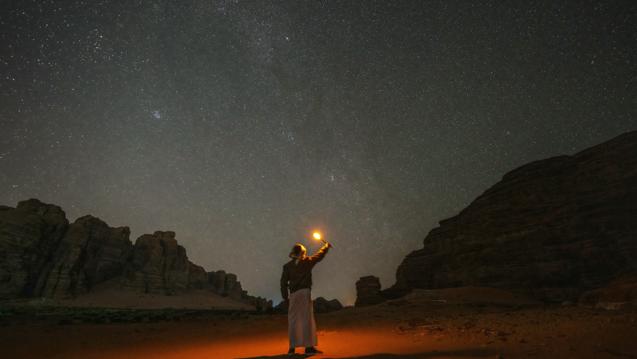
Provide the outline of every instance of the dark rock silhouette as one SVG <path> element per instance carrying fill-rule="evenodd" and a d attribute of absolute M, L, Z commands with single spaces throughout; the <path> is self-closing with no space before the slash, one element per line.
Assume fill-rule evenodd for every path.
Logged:
<path fill-rule="evenodd" d="M 579 299 L 580 304 L 592 306 L 605 309 L 619 309 L 631 306 L 637 309 L 637 276 L 620 278 L 610 283 L 604 287 L 585 292 Z"/>
<path fill-rule="evenodd" d="M 313 300 L 313 309 L 315 313 L 327 313 L 340 310 L 343 308 L 342 304 L 336 299 L 328 300 L 323 297 L 318 297 Z M 285 314 L 288 310 L 287 303 L 288 302 L 282 301 L 273 308 L 273 312 L 281 314 Z"/>
<path fill-rule="evenodd" d="M 226 295 L 226 287 L 227 289 L 226 280 L 226 272 L 222 270 L 219 270 L 215 272 L 208 272 L 208 279 L 209 285 L 211 285 L 215 292 Z"/>
<path fill-rule="evenodd" d="M 314 313 L 326 313 L 330 312 L 337 311 L 343 308 L 342 304 L 336 299 L 328 300 L 322 297 L 317 297 L 319 298 L 314 299 L 313 303 Z"/>
<path fill-rule="evenodd" d="M 286 301 L 282 301 L 277 304 L 277 305 L 273 307 L 273 311 L 276 313 L 282 314 L 286 314 L 288 310 L 288 306 L 287 308 L 288 303 Z"/>
<path fill-rule="evenodd" d="M 355 304 L 357 307 L 370 305 L 377 304 L 384 301 L 385 299 L 381 294 L 381 286 L 379 278 L 374 276 L 366 276 L 360 278 L 356 283 L 356 288 L 357 298 Z"/>
<path fill-rule="evenodd" d="M 139 237 L 135 243 L 131 265 L 127 267 L 126 285 L 147 293 L 173 294 L 190 289 L 196 288 L 201 289 L 207 284 L 207 274 L 203 268 L 195 265 L 188 260 L 185 248 L 179 245 L 175 238 L 175 233 L 170 231 L 163 232 L 158 231 L 153 234 L 145 234 Z"/>
<path fill-rule="evenodd" d="M 122 274 L 127 261 L 133 250 L 129 237 L 130 232 L 128 227 L 112 228 L 99 219 L 91 216 L 85 216 L 78 219 L 69 226 L 48 264 L 47 270 L 42 274 L 43 284 L 42 290 L 33 294 L 48 297 L 61 297 L 69 295 L 73 296 L 89 292 L 93 286 L 118 276 Z"/>
<path fill-rule="evenodd" d="M 35 199 L 19 202 L 16 208 L 4 206 L 0 208 L 0 298 L 13 298 L 21 296 L 36 296 L 40 294 L 44 285 L 46 274 L 50 270 L 52 258 L 62 239 L 67 230 L 69 224 L 62 209 L 57 206 L 45 204 Z"/>
<path fill-rule="evenodd" d="M 227 273 L 226 275 L 225 288 L 224 288 L 226 295 L 234 299 L 239 299 L 242 295 L 242 291 L 241 283 L 237 280 L 237 276 L 231 273 Z"/>
<path fill-rule="evenodd" d="M 206 289 L 218 294 L 253 305 L 260 310 L 270 310 L 273 304 L 264 298 L 251 296 L 243 290 L 235 274 L 219 271 L 207 273 L 203 268 L 189 261 L 184 247 L 178 244 L 174 232 L 168 231 L 142 235 L 132 244 L 129 238 L 130 232 L 128 227 L 112 228 L 98 218 L 89 215 L 79 218 L 70 226 L 64 212 L 60 207 L 43 203 L 36 199 L 19 202 L 17 207 L 0 206 L 0 299 L 9 299 L 23 297 L 39 297 L 58 298 L 73 297 L 90 292 L 95 286 L 108 281 L 124 289 L 147 293 L 177 295 L 196 289 Z"/>
<path fill-rule="evenodd" d="M 396 292 L 404 292 L 414 288 L 428 289 L 467 286 L 487 286 L 520 291 L 546 301 L 575 300 L 585 291 L 604 286 L 619 276 L 637 273 L 637 162 L 637 132 L 630 132 L 571 156 L 560 156 L 530 163 L 510 172 L 454 217 L 441 221 L 440 226 L 432 230 L 424 240 L 424 247 L 409 254 L 397 269 L 397 282 L 392 289 Z"/>

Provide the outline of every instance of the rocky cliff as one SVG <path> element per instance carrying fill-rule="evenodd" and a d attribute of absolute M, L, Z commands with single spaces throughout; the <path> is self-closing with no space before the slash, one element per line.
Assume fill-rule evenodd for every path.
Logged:
<path fill-rule="evenodd" d="M 175 233 L 170 231 L 158 231 L 153 234 L 144 234 L 136 240 L 130 263 L 126 268 L 125 285 L 147 293 L 173 294 L 195 288 L 202 289 L 207 283 L 207 274 L 203 268 L 194 264 L 187 259 L 185 247 L 179 246 L 175 238 Z"/>
<path fill-rule="evenodd" d="M 121 275 L 133 250 L 129 237 L 131 231 L 126 227 L 112 228 L 99 219 L 91 216 L 85 216 L 78 219 L 69 226 L 58 245 L 47 260 L 47 269 L 41 273 L 42 289 L 31 294 L 36 296 L 53 297 L 73 296 L 89 292 L 97 284 Z"/>
<path fill-rule="evenodd" d="M 50 261 L 68 228 L 69 224 L 61 208 L 53 205 L 45 205 L 35 199 L 21 202 L 14 208 L 4 206 L 0 207 L 0 297 L 4 298 L 11 297 L 39 295 L 42 291 L 43 279 L 49 271 Z"/>
<path fill-rule="evenodd" d="M 381 286 L 379 278 L 374 276 L 366 276 L 360 278 L 356 283 L 356 294 L 357 298 L 355 304 L 356 307 L 362 306 L 373 305 L 384 301 L 386 298 L 383 297 L 381 293 Z"/>
<path fill-rule="evenodd" d="M 410 253 L 397 269 L 397 282 L 391 290 L 400 292 L 415 288 L 440 288 L 466 286 L 489 286 L 523 291 L 543 300 L 570 300 L 587 290 L 604 286 L 614 279 L 626 275 L 637 273 L 637 166 L 637 132 L 631 132 L 571 156 L 561 156 L 530 163 L 508 173 L 457 215 L 443 221 L 425 237 L 423 248 Z"/>
<path fill-rule="evenodd" d="M 234 274 L 219 271 L 207 273 L 203 268 L 189 261 L 184 247 L 178 244 L 174 232 L 167 231 L 141 235 L 133 245 L 129 239 L 130 231 L 128 227 L 113 228 L 94 216 L 83 216 L 70 225 L 61 207 L 31 199 L 19 203 L 16 208 L 0 206 L 0 300 L 24 297 L 38 297 L 59 298 L 74 297 L 91 292 L 95 286 L 107 282 L 126 290 L 155 294 L 178 295 L 193 290 L 203 289 L 247 303 L 263 310 L 271 309 L 271 303 L 265 299 L 248 295 Z"/>

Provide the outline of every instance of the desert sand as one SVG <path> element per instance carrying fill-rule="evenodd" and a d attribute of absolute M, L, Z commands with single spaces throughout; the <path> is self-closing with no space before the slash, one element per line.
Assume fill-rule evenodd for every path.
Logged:
<path fill-rule="evenodd" d="M 255 310 L 254 306 L 226 297 L 219 295 L 207 290 L 191 290 L 187 293 L 169 296 L 160 294 L 140 293 L 130 290 L 124 290 L 117 288 L 102 288 L 72 299 L 57 300 L 55 304 L 70 307 L 104 307 L 115 308 L 148 309 L 177 308 L 200 309 L 243 310 Z"/>
<path fill-rule="evenodd" d="M 319 358 L 528 358 L 637 358 L 637 311 L 630 308 L 608 310 L 567 304 L 548 306 L 500 291 L 478 288 L 466 288 L 441 291 L 417 291 L 403 298 L 364 308 L 346 308 L 340 311 L 317 315 L 319 331 L 319 348 L 325 352 Z M 287 358 L 286 316 L 278 314 L 257 314 L 239 311 L 228 312 L 192 311 L 160 318 L 123 323 L 93 323 L 89 321 L 61 319 L 55 316 L 37 318 L 16 315 L 3 318 L 0 330 L 0 344 L 3 349 L 3 358 L 80 358 L 84 359 L 127 358 Z"/>

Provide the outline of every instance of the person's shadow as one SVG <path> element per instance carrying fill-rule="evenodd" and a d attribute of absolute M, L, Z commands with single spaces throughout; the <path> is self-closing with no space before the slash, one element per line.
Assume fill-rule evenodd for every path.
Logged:
<path fill-rule="evenodd" d="M 476 348 L 472 349 L 452 350 L 441 351 L 433 350 L 435 351 L 407 354 L 401 354 L 381 353 L 352 357 L 342 357 L 338 359 L 434 359 L 438 357 L 480 358 L 491 357 L 497 354 L 496 351 L 485 348 Z M 295 359 L 308 358 L 315 355 L 311 355 L 297 354 L 293 355 L 281 354 L 281 355 L 238 358 L 236 359 Z M 335 359 L 327 354 L 322 354 L 316 358 L 327 359 Z"/>

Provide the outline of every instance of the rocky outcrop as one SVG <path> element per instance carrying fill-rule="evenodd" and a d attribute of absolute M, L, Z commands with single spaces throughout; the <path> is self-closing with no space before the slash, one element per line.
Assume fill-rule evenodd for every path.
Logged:
<path fill-rule="evenodd" d="M 366 276 L 360 278 L 356 283 L 356 296 L 357 294 L 355 305 L 357 307 L 377 304 L 382 302 L 386 299 L 381 295 L 381 286 L 379 278 L 374 276 Z"/>
<path fill-rule="evenodd" d="M 273 309 L 273 305 L 272 301 L 262 297 L 256 297 L 248 295 L 247 295 L 244 290 L 244 295 L 242 296 L 242 300 L 247 303 L 253 305 L 258 312 L 271 312 Z"/>
<path fill-rule="evenodd" d="M 184 247 L 178 244 L 173 231 L 160 231 L 140 236 L 133 245 L 129 239 L 130 231 L 128 227 L 112 228 L 96 217 L 86 216 L 79 218 L 70 226 L 61 207 L 43 203 L 35 199 L 19 202 L 16 208 L 0 206 L 0 300 L 22 297 L 73 297 L 91 292 L 94 287 L 107 281 L 115 287 L 144 293 L 178 295 L 195 289 L 206 290 L 252 305 L 260 310 L 266 311 L 272 309 L 272 303 L 264 298 L 251 296 L 243 289 L 235 274 L 219 271 L 207 273 L 203 268 L 189 261 Z"/>
<path fill-rule="evenodd" d="M 633 277 L 621 278 L 612 282 L 607 286 L 589 291 L 583 294 L 579 299 L 579 304 L 598 308 L 609 309 L 620 309 L 628 307 L 633 307 L 637 308 L 637 276 Z"/>
<path fill-rule="evenodd" d="M 132 251 L 132 245 L 129 239 L 130 231 L 128 227 L 112 228 L 98 218 L 90 216 L 85 216 L 76 220 L 68 229 L 60 242 L 50 263 L 50 267 L 43 276 L 44 280 L 41 296 L 52 297 L 73 296 L 88 292 L 96 285 L 103 282 L 121 275 Z"/>
<path fill-rule="evenodd" d="M 322 297 L 317 297 L 313 302 L 313 308 L 315 313 L 326 313 L 330 312 L 337 311 L 343 308 L 342 304 L 336 299 L 328 300 Z"/>
<path fill-rule="evenodd" d="M 288 304 L 290 304 L 286 301 L 282 301 L 277 304 L 277 305 L 273 307 L 273 312 L 275 313 L 282 314 L 286 314 L 288 311 Z"/>
<path fill-rule="evenodd" d="M 157 231 L 153 234 L 146 234 L 139 237 L 134 245 L 132 260 L 126 271 L 125 285 L 145 293 L 174 294 L 196 288 L 203 288 L 207 282 L 207 273 L 199 266 L 195 265 L 188 260 L 185 248 L 179 245 L 175 238 L 175 233 L 170 231 Z"/>
<path fill-rule="evenodd" d="M 214 272 L 210 272 L 207 274 L 208 278 L 208 282 L 212 289 L 217 293 L 224 296 L 228 296 L 234 299 L 239 299 L 246 296 L 242 288 L 241 283 L 237 280 L 237 276 L 231 273 L 227 273 L 222 270 Z"/>
<path fill-rule="evenodd" d="M 432 230 L 424 240 L 424 247 L 409 254 L 399 266 L 394 290 L 405 291 L 414 288 L 440 288 L 466 286 L 487 286 L 523 291 L 543 300 L 553 301 L 574 300 L 584 291 L 603 286 L 618 276 L 637 272 L 637 194 L 637 132 L 631 132 L 571 156 L 561 156 L 531 163 L 509 172 L 496 184 L 476 199 L 456 216 L 440 222 L 440 226 Z"/>
<path fill-rule="evenodd" d="M 208 282 L 212 289 L 214 291 L 219 294 L 223 294 L 226 293 L 226 272 L 222 270 L 217 271 L 208 273 Z"/>
<path fill-rule="evenodd" d="M 189 265 L 188 272 L 188 288 L 197 289 L 205 289 L 207 286 L 207 281 L 208 277 L 207 273 L 204 268 L 189 261 L 188 267 Z"/>
<path fill-rule="evenodd" d="M 225 292 L 228 297 L 235 299 L 240 299 L 242 296 L 242 291 L 241 283 L 237 280 L 237 276 L 235 274 L 227 273 L 226 275 L 225 288 Z"/>
<path fill-rule="evenodd" d="M 16 208 L 3 206 L 0 210 L 0 298 L 14 298 L 20 296 L 36 296 L 41 294 L 43 283 L 43 274 L 51 264 L 52 257 L 67 229 L 68 223 L 64 213 L 60 207 L 43 203 L 34 199 L 19 202 Z"/>

